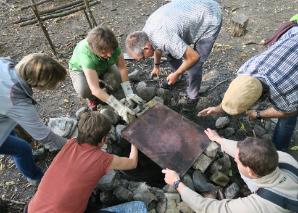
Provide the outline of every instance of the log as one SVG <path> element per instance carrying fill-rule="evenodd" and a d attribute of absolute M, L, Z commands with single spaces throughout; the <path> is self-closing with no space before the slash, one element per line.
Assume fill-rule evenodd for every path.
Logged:
<path fill-rule="evenodd" d="M 237 15 L 233 16 L 231 21 L 232 25 L 232 31 L 231 29 L 232 36 L 237 37 L 243 36 L 246 32 L 246 29 L 248 21 L 248 17 L 242 14 L 235 14 Z"/>
<path fill-rule="evenodd" d="M 35 5 L 37 6 L 47 2 L 54 1 L 52 0 L 42 0 L 44 1 L 37 2 Z M 21 8 L 21 10 L 24 10 L 29 8 L 33 6 L 32 4 L 30 5 L 28 5 Z"/>
<path fill-rule="evenodd" d="M 88 13 L 89 17 L 91 17 L 92 23 L 93 26 L 91 27 L 93 27 L 97 26 L 96 20 L 95 19 L 91 11 L 89 3 L 89 0 L 84 0 L 86 8 L 86 12 Z"/>
<path fill-rule="evenodd" d="M 63 17 L 70 14 L 83 10 L 87 9 L 86 8 L 85 6 L 79 6 L 81 7 L 74 8 L 74 9 L 59 13 L 55 14 L 51 14 L 46 16 L 40 17 L 41 21 L 43 21 L 55 18 L 62 17 Z M 21 23 L 20 25 L 21 27 L 30 25 L 35 24 L 38 22 L 36 19 L 34 20 L 26 21 Z M 89 4 L 91 5 L 89 6 L 93 6 L 100 3 L 101 2 L 96 1 Z"/>
<path fill-rule="evenodd" d="M 32 0 L 31 1 L 33 5 L 32 7 L 31 7 L 36 17 L 37 21 L 38 21 L 41 28 L 45 35 L 47 40 L 48 40 L 50 46 L 55 56 L 56 55 L 57 57 L 57 53 L 53 44 L 50 38 L 45 26 L 43 24 L 42 20 L 41 20 L 39 15 L 38 12 L 37 5 L 36 7 L 35 2 L 36 1 Z"/>
<path fill-rule="evenodd" d="M 63 5 L 49 9 L 41 11 L 39 11 L 39 14 L 41 17 L 42 18 L 47 15 L 58 13 L 65 11 L 67 11 L 75 8 L 81 6 L 85 5 L 84 4 L 83 0 L 80 0 L 73 2 Z M 27 21 L 35 19 L 35 16 L 33 15 L 34 16 L 22 17 L 18 20 L 12 23 L 17 24 L 22 23 Z M 97 0 L 95 0 L 90 0 L 90 2 L 93 2 Z"/>

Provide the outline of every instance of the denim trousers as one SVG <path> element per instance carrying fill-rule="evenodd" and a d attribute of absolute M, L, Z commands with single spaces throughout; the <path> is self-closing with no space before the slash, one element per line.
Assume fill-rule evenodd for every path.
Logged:
<path fill-rule="evenodd" d="M 286 151 L 288 148 L 296 125 L 297 119 L 298 114 L 295 115 L 290 117 L 280 118 L 279 118 L 274 131 L 273 138 L 272 140 L 278 150 L 282 151 Z"/>
<path fill-rule="evenodd" d="M 125 203 L 110 207 L 102 209 L 99 211 L 97 212 L 105 212 L 122 213 L 147 213 L 147 209 L 145 203 L 141 201 L 133 201 Z"/>
<path fill-rule="evenodd" d="M 10 155 L 12 156 L 16 166 L 21 172 L 25 177 L 34 180 L 39 180 L 42 178 L 43 174 L 42 170 L 36 165 L 33 159 L 32 150 L 32 148 L 30 144 L 24 140 L 16 136 L 15 132 L 11 132 L 0 148 L 0 154 Z"/>

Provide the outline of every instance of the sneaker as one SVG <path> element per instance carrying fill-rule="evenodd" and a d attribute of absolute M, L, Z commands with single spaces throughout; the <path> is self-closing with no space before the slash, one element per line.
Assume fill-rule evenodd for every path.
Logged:
<path fill-rule="evenodd" d="M 88 99 L 87 105 L 88 103 L 88 108 L 92 111 L 97 111 L 97 103 L 98 105 L 97 100 L 90 100 Z"/>
<path fill-rule="evenodd" d="M 185 113 L 193 112 L 195 111 L 198 100 L 198 97 L 197 99 L 193 99 L 187 98 L 186 104 L 185 102 L 182 106 L 182 113 L 185 112 L 183 113 L 187 112 Z"/>

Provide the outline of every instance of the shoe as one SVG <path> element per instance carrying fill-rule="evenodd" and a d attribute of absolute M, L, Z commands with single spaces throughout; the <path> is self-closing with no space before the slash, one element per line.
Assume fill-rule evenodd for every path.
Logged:
<path fill-rule="evenodd" d="M 36 150 L 32 150 L 33 158 L 34 161 L 36 162 L 42 160 L 46 158 L 46 151 L 44 147 L 43 147 L 41 148 L 40 148 Z"/>
<path fill-rule="evenodd" d="M 88 99 L 87 105 L 88 103 L 88 108 L 92 111 L 97 111 L 97 107 L 98 103 L 97 100 L 90 100 Z"/>
<path fill-rule="evenodd" d="M 186 113 L 193 112 L 195 111 L 198 100 L 198 97 L 197 99 L 193 99 L 187 98 L 186 103 L 185 102 L 182 106 L 182 113 Z"/>

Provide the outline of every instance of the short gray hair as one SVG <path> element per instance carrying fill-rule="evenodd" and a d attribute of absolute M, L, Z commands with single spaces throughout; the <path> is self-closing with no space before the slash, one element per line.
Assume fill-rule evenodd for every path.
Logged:
<path fill-rule="evenodd" d="M 129 34 L 126 39 L 126 49 L 135 53 L 138 55 L 143 53 L 143 48 L 148 41 L 149 43 L 149 38 L 147 34 L 143 31 L 136 31 Z"/>

